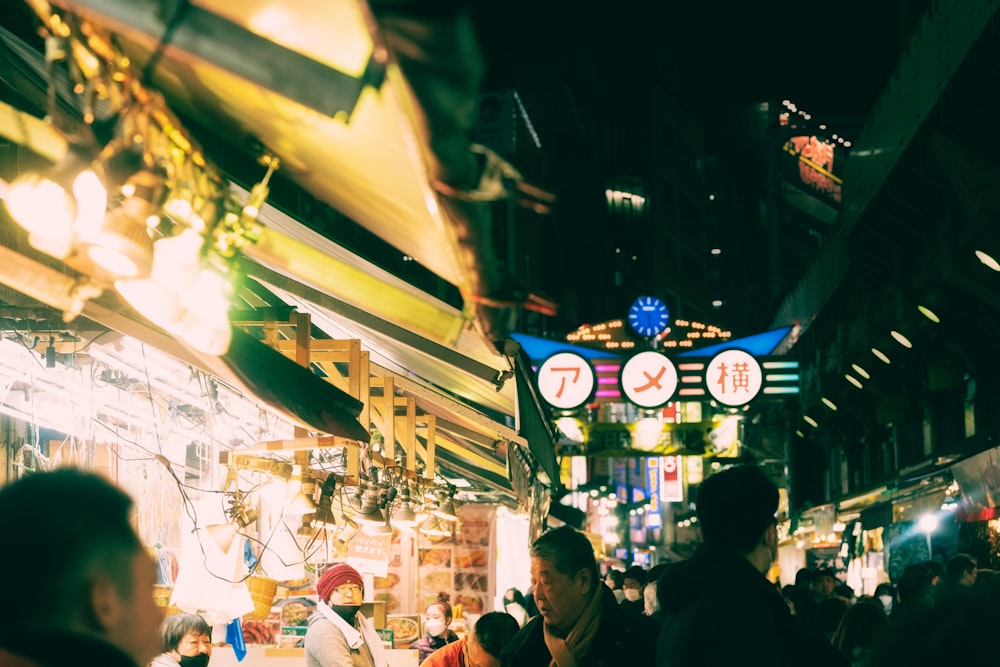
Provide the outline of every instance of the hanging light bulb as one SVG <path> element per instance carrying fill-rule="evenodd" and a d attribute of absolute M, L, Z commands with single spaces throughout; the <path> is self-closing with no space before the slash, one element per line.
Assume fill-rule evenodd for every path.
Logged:
<path fill-rule="evenodd" d="M 413 510 L 411 493 L 408 485 L 405 485 L 399 495 L 399 500 L 396 511 L 392 515 L 392 521 L 397 525 L 403 528 L 413 528 L 418 522 L 418 518 Z"/>
<path fill-rule="evenodd" d="M 442 500 L 440 503 L 438 508 L 432 511 L 433 515 L 443 520 L 450 521 L 457 521 L 457 516 L 453 496 L 450 494 L 446 495 L 442 492 L 441 496 Z"/>
<path fill-rule="evenodd" d="M 154 257 L 152 270 L 148 279 L 119 280 L 115 282 L 116 289 L 134 308 L 152 322 L 181 339 L 191 347 L 207 354 L 222 355 L 228 350 L 231 339 L 231 326 L 228 319 L 229 305 L 234 289 L 230 280 L 221 273 L 222 269 L 203 265 L 201 251 L 204 244 L 204 238 L 191 229 L 175 236 L 161 239 L 154 244 Z"/>
<path fill-rule="evenodd" d="M 17 177 L 9 184 L 4 199 L 4 204 L 13 219 L 30 234 L 29 241 L 33 247 L 61 259 L 69 255 L 77 229 L 93 227 L 100 224 L 106 210 L 107 192 L 102 182 L 83 157 L 71 151 L 64 160 L 45 173 L 28 172 Z"/>
<path fill-rule="evenodd" d="M 119 206 L 111 210 L 105 218 L 94 225 L 77 222 L 81 247 L 95 264 L 115 278 L 144 278 L 150 275 L 153 262 L 153 245 L 149 230 L 159 223 L 158 211 L 163 191 L 163 178 L 148 170 L 143 169 L 131 175 L 121 189 L 124 198 Z"/>
<path fill-rule="evenodd" d="M 378 490 L 365 486 L 362 504 L 360 509 L 355 516 L 355 521 L 359 524 L 363 525 L 368 524 L 380 524 L 385 522 L 385 516 L 378 503 Z"/>

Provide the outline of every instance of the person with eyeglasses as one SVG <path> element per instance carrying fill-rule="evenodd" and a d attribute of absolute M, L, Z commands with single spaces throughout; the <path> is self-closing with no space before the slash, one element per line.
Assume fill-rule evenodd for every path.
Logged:
<path fill-rule="evenodd" d="M 507 612 L 494 611 L 482 615 L 473 626 L 472 632 L 430 654 L 426 660 L 422 663 L 422 667 L 500 667 L 501 662 L 499 656 L 502 648 L 510 641 L 520 628 L 516 619 Z"/>
<path fill-rule="evenodd" d="M 372 621 L 359 612 L 364 596 L 363 580 L 359 572 L 345 562 L 328 568 L 317 582 L 318 603 L 316 612 L 310 617 L 304 642 L 307 667 L 387 667 L 387 660 L 383 645 Z"/>

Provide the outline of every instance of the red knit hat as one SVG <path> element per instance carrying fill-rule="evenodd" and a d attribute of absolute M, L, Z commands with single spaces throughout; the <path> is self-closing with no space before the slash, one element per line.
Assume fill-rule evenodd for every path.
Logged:
<path fill-rule="evenodd" d="M 361 587 L 363 592 L 363 581 L 361 576 L 357 570 L 351 566 L 345 563 L 341 563 L 328 568 L 322 575 L 317 583 L 317 592 L 323 602 L 328 602 L 330 596 L 334 589 L 345 584 L 355 584 Z"/>

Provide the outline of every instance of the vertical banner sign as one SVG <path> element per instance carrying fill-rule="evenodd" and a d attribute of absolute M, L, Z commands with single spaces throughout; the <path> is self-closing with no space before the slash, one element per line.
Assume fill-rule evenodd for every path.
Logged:
<path fill-rule="evenodd" d="M 667 457 L 661 457 L 659 464 L 661 472 L 660 481 L 661 479 L 659 499 L 663 502 L 679 502 L 683 501 L 683 488 L 680 470 L 681 470 L 682 460 L 682 456 L 669 456 Z"/>
<path fill-rule="evenodd" d="M 649 497 L 649 509 L 646 515 L 646 520 L 647 528 L 652 529 L 658 529 L 662 527 L 662 519 L 660 509 L 660 459 L 652 457 L 647 459 L 647 474 Z"/>

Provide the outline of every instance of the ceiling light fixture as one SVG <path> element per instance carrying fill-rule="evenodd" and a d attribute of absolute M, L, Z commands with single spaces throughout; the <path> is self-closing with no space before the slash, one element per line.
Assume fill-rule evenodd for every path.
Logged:
<path fill-rule="evenodd" d="M 913 346 L 912 342 L 904 335 L 896 330 L 891 330 L 890 334 L 899 344 L 908 349 L 911 349 Z"/>
<path fill-rule="evenodd" d="M 1000 272 L 1000 263 L 993 257 L 985 252 L 980 250 L 976 250 L 975 253 L 976 256 L 982 264 L 995 271 Z"/>
<path fill-rule="evenodd" d="M 877 348 L 873 347 L 872 346 L 871 351 L 874 356 L 883 362 L 888 365 L 891 364 L 891 359 L 887 355 Z"/>
<path fill-rule="evenodd" d="M 919 312 L 932 322 L 936 324 L 939 324 L 941 320 L 937 314 L 929 308 L 923 305 L 918 305 L 917 308 Z"/>

